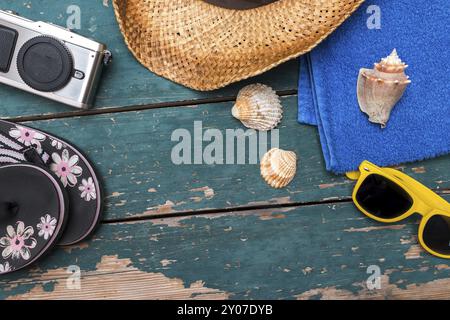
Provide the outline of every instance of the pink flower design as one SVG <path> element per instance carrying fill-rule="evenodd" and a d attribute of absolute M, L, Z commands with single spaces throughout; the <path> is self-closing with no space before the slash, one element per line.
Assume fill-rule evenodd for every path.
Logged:
<path fill-rule="evenodd" d="M 51 217 L 50 215 L 46 214 L 46 215 L 40 218 L 40 223 L 37 224 L 37 228 L 39 231 L 38 235 L 41 237 L 43 236 L 45 240 L 49 240 L 47 239 L 52 236 L 56 227 L 57 222 L 56 218 Z"/>
<path fill-rule="evenodd" d="M 18 259 L 21 257 L 25 260 L 29 259 L 31 255 L 29 250 L 36 247 L 37 241 L 31 236 L 35 233 L 31 226 L 26 227 L 22 221 L 18 221 L 16 231 L 12 225 L 7 226 L 7 236 L 0 238 L 0 247 L 6 248 L 2 251 L 2 256 L 5 260 L 11 257 L 14 259 Z"/>
<path fill-rule="evenodd" d="M 2 265 L 1 263 L 0 266 L 0 274 L 2 274 L 12 271 L 12 268 L 8 262 L 6 262 Z"/>
<path fill-rule="evenodd" d="M 22 127 L 23 126 L 16 125 L 16 128 L 10 130 L 9 135 L 25 145 L 26 146 L 30 146 L 34 145 L 40 149 L 41 147 L 41 143 L 39 143 L 43 141 L 47 138 L 42 134 L 35 131 L 31 129 Z"/>
<path fill-rule="evenodd" d="M 51 143 L 52 147 L 57 148 L 55 149 L 60 150 L 64 147 L 65 147 L 63 143 L 60 141 L 55 139 L 51 139 Z"/>
<path fill-rule="evenodd" d="M 53 163 L 50 166 L 51 170 L 60 178 L 65 188 L 68 184 L 69 186 L 74 187 L 77 183 L 77 179 L 82 173 L 82 168 L 78 164 L 79 158 L 76 154 L 69 158 L 69 153 L 67 149 L 64 149 L 61 156 L 57 153 L 53 153 L 52 156 Z"/>
<path fill-rule="evenodd" d="M 85 179 L 82 180 L 82 184 L 79 186 L 79 190 L 83 193 L 81 193 L 81 198 L 86 199 L 84 200 L 89 201 L 92 199 L 96 199 L 96 191 L 94 183 L 92 178 L 90 176 L 87 180 Z"/>
<path fill-rule="evenodd" d="M 45 164 L 46 163 L 47 163 L 50 157 L 48 153 L 44 152 L 41 156 L 41 157 Z"/>

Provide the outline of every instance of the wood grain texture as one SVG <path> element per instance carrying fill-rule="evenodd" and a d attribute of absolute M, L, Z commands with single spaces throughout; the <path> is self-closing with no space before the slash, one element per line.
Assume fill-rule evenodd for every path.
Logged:
<path fill-rule="evenodd" d="M 81 10 L 81 30 L 75 30 L 80 34 L 107 44 L 114 55 L 114 61 L 106 70 L 98 92 L 96 105 L 97 109 L 116 107 L 167 103 L 177 101 L 231 97 L 236 96 L 238 90 L 248 83 L 261 82 L 272 86 L 277 90 L 296 90 L 298 75 L 298 62 L 293 60 L 265 74 L 253 79 L 229 86 L 223 89 L 210 92 L 200 92 L 194 91 L 157 76 L 150 72 L 136 61 L 125 45 L 116 22 L 111 4 L 105 6 L 102 0 L 77 0 L 65 1 L 43 0 L 31 0 L 25 1 L 3 0 L 1 4 L 3 8 L 13 10 L 30 19 L 52 22 L 66 27 L 68 18 L 67 9 L 70 5 L 78 5 Z M 76 109 L 29 94 L 19 90 L 1 85 L 0 92 L 2 99 L 0 103 L 0 115 L 4 118 L 10 118 L 40 115 L 49 115 L 64 112 L 75 112 Z"/>
<path fill-rule="evenodd" d="M 269 84 L 279 90 L 296 92 L 298 65 L 295 60 L 257 78 L 209 93 L 195 92 L 153 75 L 135 61 L 124 45 L 107 0 L 74 0 L 68 1 L 34 0 L 20 1 L 4 0 L 1 7 L 14 10 L 31 19 L 49 21 L 62 25 L 66 23 L 68 6 L 73 4 L 81 7 L 82 27 L 79 33 L 106 42 L 117 57 L 105 75 L 99 91 L 96 115 L 81 115 L 70 108 L 0 85 L 0 113 L 3 118 L 37 117 L 44 114 L 51 119 L 25 123 L 71 141 L 86 153 L 93 162 L 104 182 L 106 195 L 104 221 L 92 239 L 67 249 L 57 249 L 30 269 L 0 277 L 0 299 L 325 299 L 450 299 L 450 264 L 425 253 L 417 243 L 417 216 L 393 225 L 379 224 L 366 218 L 349 202 L 353 183 L 325 171 L 317 129 L 297 124 L 297 96 L 283 97 L 284 118 L 280 126 L 280 147 L 297 152 L 299 159 L 297 177 L 286 189 L 273 190 L 260 178 L 258 165 L 174 165 L 171 160 L 171 150 L 177 143 L 170 140 L 175 129 L 185 128 L 192 134 L 194 121 L 202 121 L 204 129 L 217 129 L 224 134 L 226 129 L 245 129 L 230 113 L 233 98 L 244 84 L 258 82 Z M 434 189 L 450 200 L 449 155 L 437 159 L 399 166 L 401 170 Z M 382 271 L 381 290 L 367 290 L 367 268 L 377 264 Z M 81 290 L 69 290 L 67 268 L 72 265 L 81 267 Z M 219 103 L 204 103 L 207 99 L 227 101 Z"/>
<path fill-rule="evenodd" d="M 362 216 L 351 204 L 334 204 L 209 215 L 173 218 L 131 223 L 107 224 L 102 226 L 91 241 L 65 250 L 59 249 L 31 269 L 0 278 L 0 297 L 10 299 L 33 298 L 58 299 L 82 298 L 91 299 L 114 298 L 153 299 L 216 298 L 275 299 L 395 299 L 411 298 L 415 299 L 450 298 L 450 268 L 446 261 L 427 255 L 417 244 L 417 216 L 393 225 L 379 224 Z M 370 264 L 380 266 L 382 278 L 381 290 L 367 290 L 367 268 Z M 66 286 L 68 276 L 66 270 L 69 265 L 78 265 L 81 269 L 81 290 L 69 290 Z"/>
<path fill-rule="evenodd" d="M 172 148 L 179 142 L 171 142 L 171 136 L 175 129 L 186 128 L 194 137 L 194 121 L 202 121 L 203 129 L 217 128 L 225 137 L 226 129 L 244 128 L 240 122 L 232 117 L 230 110 L 232 103 L 225 103 L 120 113 L 33 122 L 28 124 L 42 129 L 72 141 L 91 158 L 104 180 L 106 195 L 106 208 L 105 219 L 117 219 L 143 217 L 201 210 L 209 210 L 284 204 L 316 202 L 328 200 L 349 199 L 354 183 L 341 176 L 336 176 L 325 171 L 316 127 L 303 126 L 296 123 L 296 95 L 281 99 L 284 106 L 284 117 L 279 127 L 280 145 L 284 149 L 296 151 L 299 159 L 297 176 L 286 189 L 277 190 L 270 188 L 260 176 L 259 165 L 252 164 L 238 165 L 174 165 L 171 159 Z M 402 167 L 404 171 L 434 189 L 450 189 L 450 173 L 448 169 L 449 156 Z"/>

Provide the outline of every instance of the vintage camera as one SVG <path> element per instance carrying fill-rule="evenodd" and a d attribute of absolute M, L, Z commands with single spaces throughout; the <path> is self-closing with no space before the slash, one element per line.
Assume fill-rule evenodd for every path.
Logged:
<path fill-rule="evenodd" d="M 107 50 L 105 45 L 83 37 L 64 28 L 48 23 L 32 21 L 19 16 L 12 11 L 0 11 L 0 82 L 77 108 L 89 108 L 93 104 L 96 90 L 104 66 L 109 64 L 112 58 L 111 53 Z"/>

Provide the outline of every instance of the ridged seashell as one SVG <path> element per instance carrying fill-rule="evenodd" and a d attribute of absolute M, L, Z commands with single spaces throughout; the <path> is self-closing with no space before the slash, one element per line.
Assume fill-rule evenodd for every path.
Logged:
<path fill-rule="evenodd" d="M 277 148 L 272 148 L 262 158 L 260 167 L 262 176 L 267 183 L 274 188 L 282 188 L 286 186 L 291 182 L 294 177 L 296 173 L 297 159 L 295 152 L 282 150 Z"/>
<path fill-rule="evenodd" d="M 384 129 L 390 117 L 391 112 L 394 107 L 402 97 L 410 81 L 408 75 L 406 77 L 405 70 L 408 66 L 399 57 L 395 48 L 392 53 L 387 57 L 376 63 L 373 69 L 360 69 L 357 87 L 357 92 L 358 100 L 361 110 L 369 116 L 369 121 L 380 124 Z"/>
<path fill-rule="evenodd" d="M 279 97 L 273 89 L 268 86 L 261 84 L 254 84 L 245 87 L 239 92 L 236 103 L 232 109 L 232 115 L 243 123 L 246 127 L 257 130 L 266 131 L 273 129 L 278 125 L 282 118 L 282 106 Z"/>

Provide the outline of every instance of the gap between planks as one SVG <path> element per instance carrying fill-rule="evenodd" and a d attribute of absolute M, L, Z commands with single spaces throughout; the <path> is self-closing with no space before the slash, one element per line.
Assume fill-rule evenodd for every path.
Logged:
<path fill-rule="evenodd" d="M 140 105 L 136 105 L 117 107 L 108 107 L 96 109 L 82 110 L 45 115 L 36 115 L 20 117 L 14 117 L 7 120 L 14 122 L 22 122 L 50 120 L 98 115 L 106 114 L 132 112 L 164 108 L 183 107 L 188 107 L 194 105 L 199 105 L 212 104 L 235 101 L 237 96 L 227 96 L 214 98 L 196 99 L 168 102 Z M 129 223 L 169 218 L 174 218 L 190 216 L 218 214 L 258 210 L 282 208 L 304 207 L 320 205 L 329 205 L 343 203 L 348 203 L 352 201 L 351 197 L 343 197 L 345 198 L 310 202 L 294 202 L 286 204 L 282 204 L 251 206 L 244 206 L 219 209 L 211 209 L 176 212 L 171 213 L 127 218 L 102 220 L 101 224 Z M 298 90 L 292 89 L 290 90 L 280 90 L 276 93 L 281 97 L 286 97 L 298 95 Z M 433 190 L 440 195 L 445 195 L 449 193 L 450 189 Z"/>
<path fill-rule="evenodd" d="M 169 218 L 174 218 L 186 216 L 212 215 L 217 214 L 222 214 L 227 212 L 234 213 L 275 208 L 306 207 L 310 206 L 339 204 L 352 202 L 350 197 L 344 197 L 346 198 L 312 202 L 271 205 L 251 206 L 246 206 L 234 208 L 209 210 L 202 210 L 190 212 L 181 212 L 177 213 L 146 217 L 141 217 L 135 218 L 110 220 L 102 222 L 104 224 L 121 224 L 150 221 L 154 219 Z M 41 279 L 37 280 L 32 277 L 26 279 L 22 279 L 11 281 L 10 285 L 37 284 L 44 284 L 50 281 L 56 281 L 66 279 L 66 276 L 56 277 L 49 279 Z M 109 271 L 89 273 L 85 274 L 84 277 L 95 277 L 108 275 L 133 274 L 134 270 L 121 270 L 119 271 Z M 442 190 L 439 190 L 438 194 L 445 195 L 449 193 L 450 189 L 446 189 Z"/>
<path fill-rule="evenodd" d="M 322 205 L 333 205 L 352 202 L 352 198 L 349 196 L 345 197 L 320 201 L 304 202 L 295 202 L 283 204 L 274 204 L 247 206 L 232 207 L 220 209 L 210 209 L 186 211 L 175 212 L 169 213 L 135 217 L 115 219 L 110 219 L 102 220 L 101 224 L 109 224 L 130 223 L 164 219 L 206 215 L 218 215 L 226 213 L 230 213 L 230 214 L 249 211 L 273 209 L 294 208 L 308 207 Z M 450 189 L 441 189 L 437 190 L 432 190 L 441 196 L 447 195 L 450 191 Z"/>
<path fill-rule="evenodd" d="M 237 96 L 228 96 L 226 97 L 222 97 L 198 99 L 158 103 L 141 105 L 137 105 L 114 107 L 105 107 L 97 109 L 80 110 L 74 111 L 42 115 L 35 115 L 9 118 L 8 121 L 15 122 L 21 122 L 38 121 L 49 120 L 89 116 L 107 114 L 117 113 L 134 112 L 155 109 L 179 107 L 186 107 L 194 105 L 199 105 L 212 104 L 235 101 Z M 292 90 L 287 90 L 277 91 L 277 94 L 281 97 L 286 97 L 298 95 L 298 90 Z"/>

